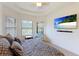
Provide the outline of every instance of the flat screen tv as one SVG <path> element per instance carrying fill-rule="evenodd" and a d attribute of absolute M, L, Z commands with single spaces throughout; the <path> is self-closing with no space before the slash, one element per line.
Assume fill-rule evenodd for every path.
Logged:
<path fill-rule="evenodd" d="M 75 15 L 63 16 L 65 17 L 55 18 L 54 21 L 54 25 L 55 29 L 76 29 L 77 27 L 77 14 L 73 14 Z"/>

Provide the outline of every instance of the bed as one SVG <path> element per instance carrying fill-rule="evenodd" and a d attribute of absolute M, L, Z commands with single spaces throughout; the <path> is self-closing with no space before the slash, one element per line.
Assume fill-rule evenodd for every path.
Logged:
<path fill-rule="evenodd" d="M 48 43 L 43 41 L 44 40 L 38 39 L 31 39 L 29 40 L 25 40 L 25 41 L 22 45 L 24 50 L 23 51 L 25 56 L 64 56 L 64 54 L 60 51 L 53 47 L 45 43 Z"/>

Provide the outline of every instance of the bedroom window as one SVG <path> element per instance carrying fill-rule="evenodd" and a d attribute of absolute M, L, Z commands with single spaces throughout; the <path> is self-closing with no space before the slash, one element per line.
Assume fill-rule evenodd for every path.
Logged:
<path fill-rule="evenodd" d="M 8 35 L 8 33 L 12 35 L 12 36 L 16 36 L 17 35 L 16 30 L 16 19 L 13 17 L 6 17 L 5 22 L 5 33 L 7 33 Z"/>
<path fill-rule="evenodd" d="M 44 35 L 44 22 L 40 21 L 42 22 L 37 22 L 37 33 L 40 37 Z"/>
<path fill-rule="evenodd" d="M 22 20 L 22 36 L 26 36 L 27 37 L 32 36 L 32 21 Z"/>

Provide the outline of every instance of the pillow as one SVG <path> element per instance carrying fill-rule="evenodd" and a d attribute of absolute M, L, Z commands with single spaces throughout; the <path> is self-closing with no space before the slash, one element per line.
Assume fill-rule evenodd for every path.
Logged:
<path fill-rule="evenodd" d="M 5 37 L 10 39 L 14 40 L 14 38 L 11 34 L 7 33 L 9 34 L 5 35 Z"/>
<path fill-rule="evenodd" d="M 7 40 L 4 38 L 0 38 L 0 56 L 12 56 L 13 54 L 10 50 L 10 48 L 9 50 L 10 45 L 8 41 L 9 40 Z"/>
<path fill-rule="evenodd" d="M 0 38 L 4 38 L 8 40 L 11 45 L 14 39 L 12 36 L 12 34 L 11 36 L 8 32 L 8 34 L 4 36 L 2 35 L 0 35 Z"/>
<path fill-rule="evenodd" d="M 14 41 L 16 41 L 20 44 L 22 45 L 21 40 L 18 38 L 16 36 Z"/>
<path fill-rule="evenodd" d="M 18 38 L 20 40 L 21 44 L 25 42 L 25 36 L 19 36 L 15 37 Z"/>
<path fill-rule="evenodd" d="M 6 38 L 9 42 L 12 46 L 12 44 L 13 40 L 14 42 L 14 37 L 10 34 L 9 33 L 5 36 L 3 37 Z"/>
<path fill-rule="evenodd" d="M 10 43 L 8 42 L 9 41 L 4 38 L 0 38 L 0 44 L 1 42 L 4 46 L 5 47 L 7 48 L 10 47 Z"/>
<path fill-rule="evenodd" d="M 0 38 L 3 38 L 3 35 L 0 35 Z"/>
<path fill-rule="evenodd" d="M 14 41 L 13 42 L 10 48 L 13 53 L 15 56 L 19 56 L 23 55 L 23 48 L 18 42 Z"/>

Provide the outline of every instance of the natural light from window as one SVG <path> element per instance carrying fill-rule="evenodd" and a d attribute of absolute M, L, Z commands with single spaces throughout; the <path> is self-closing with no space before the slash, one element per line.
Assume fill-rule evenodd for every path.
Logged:
<path fill-rule="evenodd" d="M 32 21 L 22 20 L 22 36 L 32 36 Z"/>

